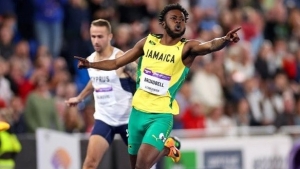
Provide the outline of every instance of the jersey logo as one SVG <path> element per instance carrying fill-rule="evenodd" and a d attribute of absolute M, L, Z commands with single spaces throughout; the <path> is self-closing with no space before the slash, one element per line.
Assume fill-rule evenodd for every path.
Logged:
<path fill-rule="evenodd" d="M 155 135 L 152 135 L 153 139 L 154 138 L 157 142 L 159 138 L 158 139 Z"/>
<path fill-rule="evenodd" d="M 163 133 L 160 133 L 158 138 L 153 134 L 152 136 L 156 141 L 161 140 L 163 142 L 167 141 L 166 140 L 166 139 Z"/>
<path fill-rule="evenodd" d="M 156 45 L 156 43 L 151 40 L 149 40 L 149 43 L 152 45 Z"/>

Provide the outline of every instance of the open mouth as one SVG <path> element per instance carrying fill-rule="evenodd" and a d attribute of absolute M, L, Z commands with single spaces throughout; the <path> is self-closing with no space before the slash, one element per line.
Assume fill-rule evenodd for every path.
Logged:
<path fill-rule="evenodd" d="M 180 25 L 176 25 L 175 27 L 175 31 L 180 31 L 181 29 Z"/>

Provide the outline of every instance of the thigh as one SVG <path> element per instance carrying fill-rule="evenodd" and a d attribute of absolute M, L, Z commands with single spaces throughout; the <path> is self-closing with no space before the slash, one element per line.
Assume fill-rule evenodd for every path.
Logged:
<path fill-rule="evenodd" d="M 128 143 L 128 124 L 126 124 L 116 127 L 116 129 L 115 133 L 121 134 L 120 135 L 122 139 L 126 145 L 127 147 Z"/>
<path fill-rule="evenodd" d="M 106 139 L 99 135 L 92 135 L 89 139 L 89 140 L 86 157 L 84 163 L 84 165 L 90 166 L 89 165 L 93 164 L 96 166 L 98 166 L 100 162 L 101 161 L 103 156 L 109 147 L 109 145 Z"/>
<path fill-rule="evenodd" d="M 144 120 L 142 114 L 137 110 L 133 108 L 132 109 L 130 116 L 128 127 L 128 153 L 131 155 L 137 155 L 137 154 L 142 142 L 144 134 L 143 121 Z"/>
<path fill-rule="evenodd" d="M 100 120 L 95 120 L 94 128 L 93 129 L 91 133 L 92 137 L 93 135 L 97 135 L 102 137 L 106 140 L 109 145 L 111 144 L 114 138 L 115 132 L 112 126 L 111 126 Z"/>
<path fill-rule="evenodd" d="M 162 151 L 164 147 L 164 144 L 167 138 L 168 138 L 173 126 L 173 115 L 171 114 L 151 114 L 151 117 L 152 121 L 149 125 L 142 142 L 143 143 L 149 144 L 156 148 L 158 151 Z"/>

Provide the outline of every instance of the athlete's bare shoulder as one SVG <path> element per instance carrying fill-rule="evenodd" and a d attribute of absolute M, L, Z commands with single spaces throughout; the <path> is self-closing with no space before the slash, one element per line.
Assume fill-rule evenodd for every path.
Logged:
<path fill-rule="evenodd" d="M 123 51 L 119 49 L 119 51 L 117 52 L 115 57 L 117 58 L 121 57 L 124 53 Z"/>
<path fill-rule="evenodd" d="M 189 55 L 191 54 L 190 51 L 195 45 L 197 45 L 201 44 L 201 41 L 194 39 L 188 39 L 190 40 L 186 40 L 185 43 L 183 50 L 183 58 L 185 58 Z"/>
<path fill-rule="evenodd" d="M 201 44 L 201 41 L 194 39 L 188 39 L 190 40 L 186 40 L 185 47 L 189 48 L 194 46 L 197 45 Z"/>
<path fill-rule="evenodd" d="M 95 50 L 93 53 L 92 52 L 89 56 L 88 55 L 86 59 L 91 62 L 93 61 L 93 57 L 95 56 L 96 52 Z"/>
<path fill-rule="evenodd" d="M 142 48 L 142 50 L 144 45 L 145 45 L 147 38 L 147 36 L 143 38 L 136 43 L 134 47 Z"/>
<path fill-rule="evenodd" d="M 194 39 L 188 39 L 190 40 L 186 40 L 182 53 L 182 60 L 185 66 L 190 67 L 192 64 L 196 55 L 196 54 L 193 53 L 192 50 L 195 46 L 201 44 L 201 41 Z"/>

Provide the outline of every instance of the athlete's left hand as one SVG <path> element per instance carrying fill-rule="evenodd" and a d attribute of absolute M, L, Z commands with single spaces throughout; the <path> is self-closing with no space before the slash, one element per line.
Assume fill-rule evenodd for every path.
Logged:
<path fill-rule="evenodd" d="M 90 62 L 86 59 L 81 57 L 75 56 L 74 57 L 74 58 L 79 60 L 77 67 L 80 69 L 87 68 L 89 68 Z"/>
<path fill-rule="evenodd" d="M 225 37 L 225 40 L 231 42 L 235 42 L 235 43 L 239 41 L 240 39 L 237 33 L 237 31 L 238 31 L 242 28 L 240 27 L 237 28 L 228 32 Z"/>

